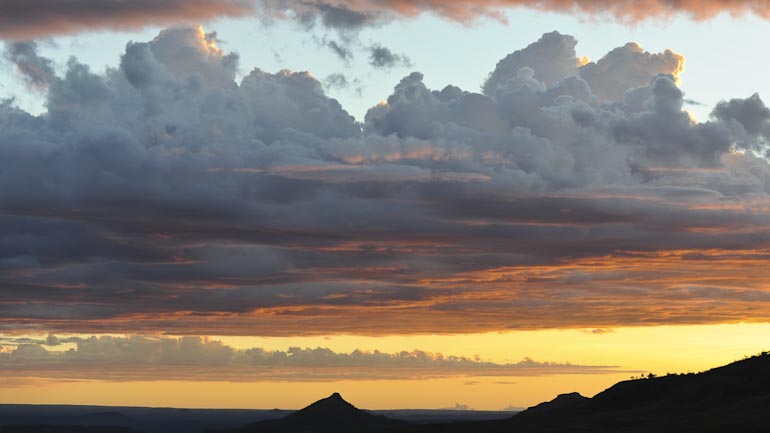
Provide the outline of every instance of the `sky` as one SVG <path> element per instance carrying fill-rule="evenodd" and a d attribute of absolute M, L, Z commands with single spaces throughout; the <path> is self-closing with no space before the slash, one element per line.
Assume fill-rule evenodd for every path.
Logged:
<path fill-rule="evenodd" d="M 770 7 L 763 1 L 428 1 L 116 0 L 0 1 L 0 403 L 32 403 L 296 409 L 336 391 L 360 407 L 376 409 L 468 407 L 489 410 L 520 409 L 574 390 L 590 396 L 619 381 L 648 374 L 697 372 L 766 350 L 770 333 L 770 195 L 770 111 L 764 102 L 770 65 L 758 48 L 770 35 Z"/>

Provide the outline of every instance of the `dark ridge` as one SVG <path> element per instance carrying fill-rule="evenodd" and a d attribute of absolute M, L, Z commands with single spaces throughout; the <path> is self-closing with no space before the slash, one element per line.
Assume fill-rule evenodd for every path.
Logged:
<path fill-rule="evenodd" d="M 563 395 L 552 401 L 530 408 L 514 417 L 508 426 L 517 432 L 622 432 L 732 432 L 736 433 L 770 431 L 770 354 L 763 354 L 697 374 L 673 374 L 657 377 L 651 375 L 647 378 L 620 382 L 591 398 L 580 398 L 575 394 Z"/>
<path fill-rule="evenodd" d="M 7 425 L 5 426 L 0 426 L 0 433 L 142 433 L 125 427 L 109 426 L 78 426 L 56 425 Z"/>

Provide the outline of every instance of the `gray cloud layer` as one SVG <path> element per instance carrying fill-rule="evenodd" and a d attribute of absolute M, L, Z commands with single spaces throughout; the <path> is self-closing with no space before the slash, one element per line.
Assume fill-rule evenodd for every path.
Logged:
<path fill-rule="evenodd" d="M 0 352 L 0 369 L 5 377 L 34 377 L 58 379 L 119 380 L 215 380 L 238 381 L 314 381 L 404 379 L 418 379 L 460 376 L 535 376 L 557 374 L 602 374 L 623 372 L 612 366 L 589 366 L 566 363 L 539 362 L 526 358 L 519 362 L 502 364 L 417 350 L 392 353 L 356 350 L 349 353 L 338 353 L 326 348 L 308 348 L 292 347 L 285 351 L 259 348 L 235 349 L 220 342 L 196 337 L 173 338 L 129 337 L 74 337 L 62 339 L 51 336 L 46 340 L 12 339 L 0 340 L 0 347 L 4 343 L 9 350 Z M 56 346 L 67 343 L 75 346 L 66 350 L 51 350 L 51 345 Z"/>
<path fill-rule="evenodd" d="M 523 328 L 578 327 L 766 320 L 770 315 L 770 296 L 765 290 L 770 229 L 767 213 L 770 167 L 765 159 L 770 116 L 759 96 L 724 101 L 709 121 L 694 122 L 683 108 L 683 94 L 674 81 L 682 66 L 674 52 L 651 54 L 630 43 L 581 68 L 572 37 L 554 33 L 500 61 L 479 95 L 452 86 L 431 91 L 417 72 L 404 77 L 385 102 L 371 108 L 361 123 L 347 113 L 308 72 L 251 70 L 239 84 L 234 81 L 239 58 L 215 47 L 216 36 L 193 27 L 162 31 L 154 41 L 129 43 L 118 66 L 100 75 L 73 59 L 63 74 L 47 78 L 47 113 L 35 117 L 5 101 L 0 109 L 0 330 L 46 329 L 58 332 L 149 332 L 274 335 L 357 333 L 469 332 Z M 23 59 L 46 63 L 28 46 Z"/>

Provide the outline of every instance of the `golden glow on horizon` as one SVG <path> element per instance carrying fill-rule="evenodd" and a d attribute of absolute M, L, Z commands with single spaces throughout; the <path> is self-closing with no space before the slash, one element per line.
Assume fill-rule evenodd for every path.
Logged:
<path fill-rule="evenodd" d="M 212 337 L 236 348 L 260 347 L 276 350 L 284 350 L 290 347 L 326 347 L 339 352 L 350 352 L 354 350 L 378 350 L 389 353 L 417 349 L 451 355 L 472 357 L 479 356 L 482 360 L 500 363 L 517 362 L 527 357 L 540 361 L 569 362 L 574 364 L 619 366 L 624 369 L 649 371 L 657 374 L 695 372 L 731 362 L 745 355 L 752 355 L 770 348 L 770 323 L 743 323 L 737 324 L 636 327 L 598 329 L 543 330 L 451 335 L 426 335 L 371 337 L 348 335 L 317 337 Z"/>
<path fill-rule="evenodd" d="M 45 379 L 43 370 L 38 379 L 10 378 L 0 382 L 0 387 L 5 389 L 3 403 L 43 403 L 238 408 L 298 408 L 338 390 L 354 404 L 371 409 L 402 408 L 433 408 L 450 407 L 458 403 L 478 409 L 498 410 L 510 405 L 526 406 L 550 399 L 559 393 L 577 391 L 587 395 L 592 395 L 621 380 L 647 372 L 658 374 L 696 372 L 718 366 L 769 349 L 770 324 L 733 324 L 722 325 L 637 327 L 633 328 L 553 330 L 453 335 L 428 335 L 373 337 L 342 335 L 315 337 L 264 338 L 258 337 L 211 337 L 235 348 L 258 347 L 282 351 L 290 347 L 326 347 L 338 352 L 350 352 L 356 349 L 381 351 L 390 353 L 415 349 L 471 357 L 478 355 L 482 360 L 497 362 L 517 362 L 526 357 L 549 362 L 569 362 L 573 364 L 617 366 L 626 371 L 620 373 L 496 377 L 484 376 L 468 376 L 421 380 L 382 380 L 234 382 L 220 381 L 78 381 Z"/>
<path fill-rule="evenodd" d="M 599 378 L 579 375 L 551 376 L 546 379 L 538 378 L 485 377 L 478 380 L 462 378 L 415 380 L 321 382 L 200 382 L 178 381 L 128 382 L 59 382 L 33 381 L 28 385 L 12 387 L 12 393 L 0 388 L 4 395 L 3 404 L 44 404 L 48 403 L 84 405 L 207 408 L 298 409 L 338 391 L 350 402 L 359 407 L 369 409 L 436 408 L 453 407 L 457 402 L 481 410 L 500 410 L 511 405 L 522 407 L 551 399 L 565 389 L 577 390 L 590 396 L 621 380 L 628 379 L 629 374 L 619 373 Z"/>

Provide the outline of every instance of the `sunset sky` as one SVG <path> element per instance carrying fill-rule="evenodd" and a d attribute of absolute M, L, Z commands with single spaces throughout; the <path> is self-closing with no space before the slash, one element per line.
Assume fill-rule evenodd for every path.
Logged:
<path fill-rule="evenodd" d="M 336 391 L 361 408 L 468 408 L 498 410 L 526 407 L 573 390 L 591 396 L 616 382 L 647 373 L 696 372 L 770 349 L 770 111 L 761 98 L 770 92 L 770 67 L 761 44 L 770 39 L 770 3 L 764 1 L 458 0 L 0 0 L 0 402 L 236 408 L 298 408 Z"/>

